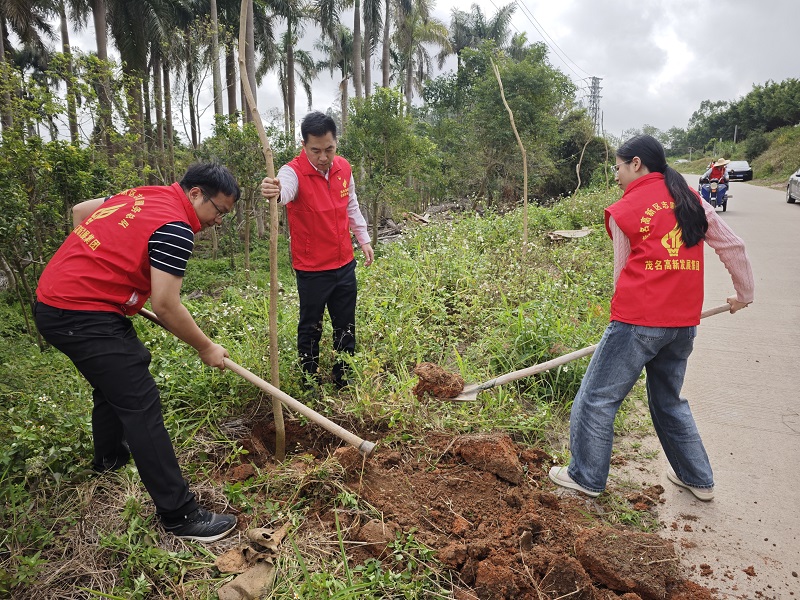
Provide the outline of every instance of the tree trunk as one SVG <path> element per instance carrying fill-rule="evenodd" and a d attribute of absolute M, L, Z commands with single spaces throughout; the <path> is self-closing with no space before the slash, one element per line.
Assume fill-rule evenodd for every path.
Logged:
<path fill-rule="evenodd" d="M 193 56 L 193 48 L 191 39 L 193 35 L 190 28 L 186 29 L 186 61 L 187 81 L 188 103 L 190 123 L 190 134 L 192 146 L 195 150 L 198 146 L 198 136 L 196 120 L 195 101 L 195 76 Z"/>
<path fill-rule="evenodd" d="M 134 160 L 134 164 L 139 175 L 143 175 L 144 155 L 144 124 L 142 112 L 142 82 L 139 74 L 123 63 L 123 73 L 125 77 L 128 99 L 127 107 L 128 111 L 128 130 L 134 140 L 133 144 Z"/>
<path fill-rule="evenodd" d="M 237 109 L 237 88 L 236 61 L 232 42 L 226 48 L 225 64 L 226 68 L 226 78 L 228 109 L 228 115 L 232 116 L 236 115 Z"/>
<path fill-rule="evenodd" d="M 390 4 L 389 0 L 384 0 L 385 8 L 385 12 L 383 38 L 382 59 L 382 86 L 388 88 L 390 83 L 390 79 L 389 75 L 390 71 L 390 23 L 389 19 L 390 15 Z"/>
<path fill-rule="evenodd" d="M 288 41 L 286 52 L 287 62 L 286 72 L 287 88 L 287 101 L 289 113 L 289 123 L 291 139 L 295 140 L 295 69 L 294 62 L 293 41 L 294 35 L 292 31 L 293 19 L 290 18 L 287 25 Z"/>
<path fill-rule="evenodd" d="M 110 81 L 107 73 L 104 69 L 99 88 L 98 101 L 100 106 L 101 138 L 109 159 L 113 156 L 113 150 L 111 142 L 111 132 L 113 131 Z M 95 32 L 98 59 L 104 63 L 108 62 L 107 45 L 107 28 L 105 0 L 90 0 L 92 9 Z"/>
<path fill-rule="evenodd" d="M 362 45 L 361 22 L 361 4 L 360 0 L 355 0 L 354 5 L 354 18 L 353 41 L 353 58 L 352 62 L 353 68 L 353 77 L 356 99 L 362 98 Z"/>
<path fill-rule="evenodd" d="M 164 125 L 163 102 L 162 71 L 161 55 L 160 51 L 154 46 L 152 56 L 153 82 L 153 101 L 155 108 L 156 122 L 155 127 L 156 141 L 156 166 L 159 173 L 163 173 L 165 147 L 164 142 Z M 166 182 L 171 183 L 172 181 Z"/>
<path fill-rule="evenodd" d="M 147 180 L 150 185 L 155 185 L 154 175 L 157 166 L 151 110 L 149 68 L 142 77 L 142 90 L 141 105 L 143 108 L 142 132 L 143 136 L 141 146 L 146 153 L 143 157 L 146 163 L 152 168 L 152 172 L 148 176 Z"/>
<path fill-rule="evenodd" d="M 369 98 L 371 94 L 372 81 L 371 64 L 371 57 L 373 49 L 372 42 L 373 31 L 372 24 L 366 21 L 365 20 L 364 33 L 364 97 Z"/>
<path fill-rule="evenodd" d="M 66 59 L 66 97 L 69 129 L 70 133 L 70 139 L 73 144 L 77 144 L 79 137 L 76 104 L 73 68 L 69 35 L 69 29 L 65 6 L 63 0 L 59 4 L 59 12 L 61 29 L 62 47 L 62 51 Z"/>
<path fill-rule="evenodd" d="M 171 86 L 169 60 L 165 58 L 162 65 L 164 92 L 165 130 L 167 149 L 167 165 L 166 172 L 169 181 L 173 182 L 176 180 L 175 165 L 174 142 L 174 133 L 172 117 L 171 94 Z"/>
<path fill-rule="evenodd" d="M 213 80 L 214 110 L 215 115 L 223 115 L 222 89 L 219 59 L 219 44 L 218 25 L 217 4 L 216 0 L 210 0 L 211 26 L 212 32 L 211 56 Z"/>
<path fill-rule="evenodd" d="M 4 131 L 10 129 L 13 125 L 12 99 L 10 90 L 8 86 L 4 86 L 3 97 L 3 104 L 1 112 L 0 119 Z M 6 29 L 4 19 L 0 18 L 0 65 L 4 72 L 7 64 L 5 53 L 5 44 L 3 31 Z"/>
<path fill-rule="evenodd" d="M 343 71 L 343 78 L 339 85 L 340 89 L 341 107 L 342 115 L 341 132 L 341 136 L 344 136 L 346 127 L 348 106 L 348 78 Z"/>

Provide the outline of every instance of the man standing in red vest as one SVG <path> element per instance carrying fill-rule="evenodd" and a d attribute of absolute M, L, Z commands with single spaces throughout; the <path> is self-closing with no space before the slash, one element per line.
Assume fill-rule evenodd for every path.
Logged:
<path fill-rule="evenodd" d="M 286 206 L 290 233 L 292 264 L 295 271 L 300 303 L 297 342 L 298 353 L 307 384 L 319 380 L 319 349 L 324 311 L 327 306 L 333 330 L 334 351 L 353 354 L 355 350 L 355 313 L 357 294 L 355 268 L 356 264 L 351 237 L 352 230 L 364 254 L 367 267 L 373 262 L 374 255 L 365 220 L 359 209 L 350 163 L 336 154 L 337 131 L 334 119 L 320 112 L 310 112 L 301 122 L 302 149 L 299 155 L 279 170 L 276 178 L 264 178 L 261 188 L 263 197 L 279 199 L 279 203 Z M 346 364 L 339 359 L 333 366 L 333 381 L 340 388 L 347 385 Z"/>
<path fill-rule="evenodd" d="M 49 262 L 39 279 L 34 313 L 37 327 L 46 341 L 68 356 L 93 388 L 92 430 L 95 456 L 92 467 L 99 472 L 121 469 L 132 456 L 165 530 L 181 538 L 209 542 L 225 537 L 236 525 L 236 516 L 210 512 L 199 506 L 182 474 L 163 418 L 159 392 L 149 369 L 150 353 L 138 338 L 128 316 L 137 313 L 148 299 L 160 320 L 173 334 L 196 349 L 204 364 L 223 369 L 227 350 L 209 339 L 199 328 L 179 297 L 187 261 L 193 251 L 194 234 L 221 221 L 241 195 L 239 187 L 229 169 L 210 162 L 191 165 L 181 181 L 168 186 L 141 186 L 109 197 L 85 201 L 72 208 L 75 228 Z"/>

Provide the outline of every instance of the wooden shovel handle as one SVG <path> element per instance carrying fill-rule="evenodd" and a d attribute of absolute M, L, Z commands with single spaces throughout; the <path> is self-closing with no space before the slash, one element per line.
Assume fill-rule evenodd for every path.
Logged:
<path fill-rule="evenodd" d="M 591 346 L 583 348 L 543 363 L 537 364 L 527 368 L 512 372 L 481 384 L 475 389 L 482 390 L 491 389 L 491 388 L 542 372 L 592 354 L 597 349 L 597 343 Z M 724 312 L 730 312 L 730 304 L 726 304 L 706 310 L 701 313 L 701 319 Z"/>

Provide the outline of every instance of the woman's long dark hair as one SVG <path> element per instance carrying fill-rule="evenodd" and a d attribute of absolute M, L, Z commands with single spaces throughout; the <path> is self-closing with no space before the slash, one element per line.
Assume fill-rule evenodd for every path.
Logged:
<path fill-rule="evenodd" d="M 648 135 L 639 135 L 630 139 L 621 145 L 616 154 L 622 161 L 629 161 L 638 156 L 650 172 L 658 172 L 663 174 L 668 191 L 674 200 L 675 204 L 674 214 L 682 233 L 682 238 L 687 247 L 691 247 L 702 241 L 708 228 L 708 224 L 702 204 L 681 175 L 667 164 L 664 148 L 658 140 Z"/>

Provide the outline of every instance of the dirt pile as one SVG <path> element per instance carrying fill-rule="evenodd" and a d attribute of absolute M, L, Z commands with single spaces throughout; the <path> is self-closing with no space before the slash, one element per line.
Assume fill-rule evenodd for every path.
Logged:
<path fill-rule="evenodd" d="M 326 505 L 308 519 L 316 527 L 325 526 L 335 538 L 338 525 L 355 544 L 347 545 L 350 564 L 359 564 L 371 558 L 384 559 L 397 532 L 413 532 L 416 539 L 436 551 L 438 559 L 455 573 L 458 584 L 454 597 L 458 599 L 513 600 L 569 598 L 573 600 L 713 600 L 712 592 L 680 577 L 679 560 L 672 543 L 656 535 L 605 524 L 601 516 L 607 511 L 602 502 L 555 488 L 546 475 L 553 459 L 540 449 L 520 447 L 505 434 L 452 437 L 444 434 L 433 434 L 415 444 L 403 446 L 401 451 L 379 446 L 373 458 L 366 460 L 352 447 L 341 447 L 333 453 L 345 472 L 345 486 L 381 513 L 381 519 L 370 518 L 357 511 L 333 511 Z M 313 454 L 321 461 L 327 457 L 329 439 L 309 437 L 317 428 L 300 428 L 287 421 L 287 448 L 314 448 Z M 250 459 L 267 458 L 275 438 L 270 423 L 255 427 L 254 437 L 243 444 L 251 450 Z M 649 511 L 665 491 L 657 484 L 624 496 L 631 510 Z M 247 475 L 232 469 L 227 476 Z"/>
<path fill-rule="evenodd" d="M 427 395 L 437 398 L 453 398 L 459 395 L 464 389 L 464 381 L 461 375 L 450 373 L 434 363 L 424 362 L 417 365 L 414 370 L 414 374 L 418 376 L 418 381 L 412 391 L 420 401 Z"/>
<path fill-rule="evenodd" d="M 336 451 L 349 473 L 348 486 L 384 514 L 383 522 L 352 523 L 357 539 L 367 544 L 358 551 L 380 557 L 397 531 L 416 530 L 416 538 L 436 550 L 439 560 L 459 574 L 460 586 L 456 598 L 518 599 L 562 598 L 596 600 L 618 598 L 650 600 L 695 600 L 712 598 L 711 591 L 681 579 L 678 570 L 678 558 L 671 543 L 659 536 L 600 525 L 595 515 L 603 509 L 597 504 L 567 492 L 564 496 L 554 493 L 545 473 L 552 459 L 540 450 L 519 448 L 505 435 L 483 435 L 456 438 L 433 436 L 426 441 L 431 454 L 424 460 L 417 459 L 418 453 L 405 455 L 395 451 L 380 452 L 370 461 L 355 460 L 357 452 L 349 448 Z M 657 487 L 631 496 L 630 502 L 645 510 L 664 490 Z"/>

